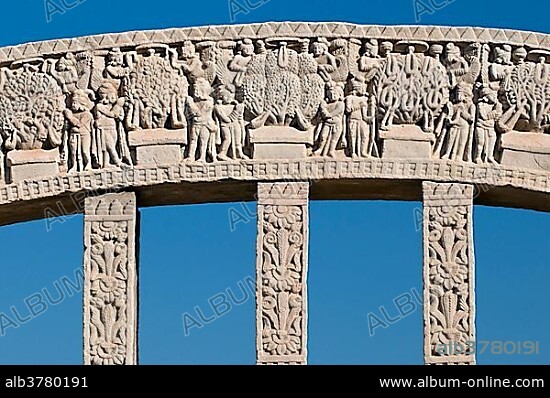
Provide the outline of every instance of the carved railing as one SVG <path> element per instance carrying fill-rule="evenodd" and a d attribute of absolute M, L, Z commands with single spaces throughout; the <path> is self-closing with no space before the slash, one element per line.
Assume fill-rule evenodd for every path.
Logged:
<path fill-rule="evenodd" d="M 473 202 L 550 211 L 550 35 L 502 29 L 408 26 L 363 26 L 339 23 L 268 23 L 237 26 L 221 26 L 122 33 L 58 40 L 0 48 L 0 225 L 72 212 L 84 212 L 87 218 L 87 279 L 116 278 L 112 270 L 95 268 L 89 233 L 105 250 L 122 243 L 128 252 L 120 266 L 126 279 L 135 272 L 136 206 L 259 199 L 258 277 L 268 284 L 258 292 L 258 362 L 305 363 L 306 356 L 307 199 L 364 199 L 373 198 L 425 200 L 425 298 L 431 307 L 426 309 L 426 362 L 473 363 L 473 357 L 437 358 L 434 346 L 439 342 L 474 337 L 473 255 L 471 214 Z M 124 279 L 126 303 L 97 300 L 97 287 L 85 293 L 94 304 L 87 307 L 86 361 L 90 363 L 135 363 L 135 281 Z M 129 323 L 117 338 L 125 344 L 100 340 L 102 310 Z M 126 241 L 112 242 L 113 236 L 97 234 L 104 220 L 115 219 Z M 123 203 L 133 203 L 131 211 L 96 204 L 121 203 L 115 193 L 127 189 Z M 462 247 L 452 259 L 442 258 L 441 250 L 455 252 L 446 245 Z M 460 270 L 450 284 L 434 276 Z M 281 262 L 288 247 L 302 254 Z M 293 316 L 282 330 L 280 311 Z M 293 275 L 284 283 L 280 279 L 286 271 Z M 488 186 L 475 194 L 472 185 Z M 98 203 L 89 198 L 107 193 Z"/>

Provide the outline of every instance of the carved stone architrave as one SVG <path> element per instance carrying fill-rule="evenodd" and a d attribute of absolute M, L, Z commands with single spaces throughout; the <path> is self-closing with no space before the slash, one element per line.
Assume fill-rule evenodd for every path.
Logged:
<path fill-rule="evenodd" d="M 472 221 L 474 186 L 465 184 L 423 182 L 423 235 L 424 265 L 423 269 L 424 285 L 424 356 L 426 364 L 475 364 L 475 298 L 473 228 Z"/>
<path fill-rule="evenodd" d="M 341 23 L 266 22 L 260 24 L 211 26 L 90 36 L 0 47 L 0 190 L 8 185 L 8 200 L 24 191 L 19 184 L 32 185 L 41 193 L 53 189 L 41 179 L 55 180 L 55 189 L 66 189 L 68 177 L 95 178 L 99 170 L 119 168 L 142 174 L 144 168 L 175 167 L 178 171 L 169 175 L 170 179 L 182 177 L 180 163 L 188 163 L 193 170 L 209 168 L 220 170 L 251 169 L 247 161 L 277 161 L 352 161 L 352 167 L 337 172 L 356 172 L 358 160 L 383 159 L 389 165 L 400 160 L 430 161 L 429 169 L 410 171 L 438 175 L 444 167 L 477 178 L 489 168 L 491 174 L 501 173 L 502 168 L 512 169 L 511 179 L 525 179 L 526 171 L 550 176 L 550 36 L 531 32 L 483 28 L 451 27 L 370 26 Z M 542 184 L 531 179 L 529 183 L 539 188 Z M 7 195 L 0 191 L 0 202 Z"/>
<path fill-rule="evenodd" d="M 137 361 L 138 284 L 137 277 L 138 217 L 135 193 L 128 192 L 89 197 L 85 199 L 84 226 L 85 231 L 84 270 L 84 364 L 89 365 L 136 365 Z"/>
<path fill-rule="evenodd" d="M 307 360 L 307 287 L 306 283 L 308 259 L 308 214 L 309 182 L 271 182 L 258 184 L 258 225 L 257 248 L 257 328 L 256 332 L 257 346 L 257 364 L 305 364 Z"/>

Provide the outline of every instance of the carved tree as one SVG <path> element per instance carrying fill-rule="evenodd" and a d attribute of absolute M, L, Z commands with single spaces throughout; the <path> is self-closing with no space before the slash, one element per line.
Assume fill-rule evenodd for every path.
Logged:
<path fill-rule="evenodd" d="M 64 124 L 63 110 L 65 109 L 65 98 L 60 87 L 54 78 L 39 70 L 29 63 L 25 63 L 22 67 L 13 71 L 3 68 L 2 73 L 2 88 L 0 92 L 0 125 L 1 133 L 4 139 L 4 150 L 10 150 L 52 149 L 59 147 L 62 143 Z"/>
<path fill-rule="evenodd" d="M 188 91 L 187 79 L 174 68 L 167 57 L 163 57 L 150 48 L 147 56 L 139 56 L 137 64 L 131 74 L 128 90 L 131 109 L 127 123 L 130 130 L 137 129 L 180 128 L 185 124 L 183 107 Z"/>

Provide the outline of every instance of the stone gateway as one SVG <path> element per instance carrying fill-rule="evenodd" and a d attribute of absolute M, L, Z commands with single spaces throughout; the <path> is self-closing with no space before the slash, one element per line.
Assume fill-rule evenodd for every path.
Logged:
<path fill-rule="evenodd" d="M 84 360 L 86 364 L 137 364 L 139 206 L 258 200 L 257 273 L 257 363 L 262 364 L 306 364 L 307 356 L 308 205 L 310 199 L 387 199 L 424 201 L 424 352 L 426 364 L 475 364 L 475 354 L 442 355 L 438 346 L 475 341 L 474 261 L 472 212 L 474 203 L 550 211 L 550 35 L 503 29 L 415 26 L 364 26 L 341 23 L 313 23 L 285 22 L 119 33 L 40 42 L 0 48 L 0 225 L 78 213 L 84 213 Z"/>

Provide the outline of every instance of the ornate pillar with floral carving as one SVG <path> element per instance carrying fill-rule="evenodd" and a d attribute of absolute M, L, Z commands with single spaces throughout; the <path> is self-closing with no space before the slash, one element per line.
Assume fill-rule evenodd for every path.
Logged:
<path fill-rule="evenodd" d="M 137 279 L 138 217 L 135 193 L 116 193 L 87 198 L 85 202 L 84 225 L 85 238 L 84 253 L 84 364 L 110 365 L 114 364 L 127 365 L 137 364 L 137 340 L 138 298 Z"/>
<path fill-rule="evenodd" d="M 257 256 L 257 364 L 305 364 L 307 360 L 307 287 L 306 283 L 308 259 L 308 209 L 309 183 L 305 182 L 258 183 L 258 221 Z"/>
<path fill-rule="evenodd" d="M 424 289 L 424 356 L 426 364 L 475 364 L 475 336 L 474 255 L 472 215 L 474 186 L 465 184 L 423 182 L 423 201 Z"/>

